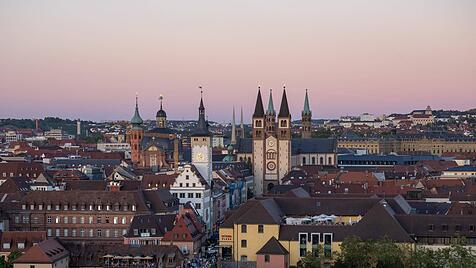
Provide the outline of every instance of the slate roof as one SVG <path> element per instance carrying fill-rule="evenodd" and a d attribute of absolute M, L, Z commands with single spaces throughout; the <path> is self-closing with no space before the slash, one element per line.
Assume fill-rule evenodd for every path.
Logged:
<path fill-rule="evenodd" d="M 127 233 L 124 237 L 140 237 L 140 232 L 138 235 L 134 235 L 134 229 L 140 230 L 143 229 L 149 230 L 150 236 L 153 237 L 163 237 L 165 233 L 169 231 L 173 228 L 176 216 L 175 214 L 166 214 L 162 215 L 139 215 L 134 217 L 131 223 Z M 157 229 L 156 230 L 156 234 L 152 234 L 150 230 L 153 228 Z"/>
<path fill-rule="evenodd" d="M 290 115 L 288 103 L 286 94 L 286 90 L 284 88 L 283 93 L 280 108 L 280 110 L 278 116 L 279 117 L 290 117 Z"/>
<path fill-rule="evenodd" d="M 268 241 L 256 254 L 261 255 L 265 254 L 274 255 L 288 255 L 289 253 L 273 235 Z"/>
<path fill-rule="evenodd" d="M 292 155 L 304 154 L 311 153 L 335 153 L 337 149 L 337 143 L 335 139 L 316 138 L 312 139 L 308 139 L 294 138 L 291 142 Z"/>
<path fill-rule="evenodd" d="M 264 109 L 262 101 L 260 89 L 259 88 L 257 97 L 254 111 L 253 116 L 254 117 L 263 117 L 264 115 Z"/>

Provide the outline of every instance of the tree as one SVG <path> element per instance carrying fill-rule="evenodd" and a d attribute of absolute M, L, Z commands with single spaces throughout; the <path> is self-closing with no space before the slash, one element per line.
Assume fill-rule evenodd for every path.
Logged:
<path fill-rule="evenodd" d="M 300 268 L 320 268 L 321 266 L 321 261 L 319 257 L 313 255 L 311 251 L 307 252 L 305 256 L 297 263 L 297 267 Z"/>
<path fill-rule="evenodd" d="M 3 255 L 0 259 L 0 267 L 11 268 L 13 268 L 13 265 L 14 261 L 22 255 L 22 253 L 18 251 L 13 251 L 8 255 L 6 259 L 5 258 Z"/>

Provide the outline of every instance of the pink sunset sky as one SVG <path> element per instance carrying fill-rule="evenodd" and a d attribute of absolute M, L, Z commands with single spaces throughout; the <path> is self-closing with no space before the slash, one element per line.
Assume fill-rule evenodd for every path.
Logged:
<path fill-rule="evenodd" d="M 364 113 L 385 114 L 422 109 L 429 105 L 434 109 L 467 109 L 476 107 L 476 0 L 464 0 L 321 1 L 263 1 L 249 0 L 231 1 L 33 1 L 1 0 L 0 8 L 0 117 L 28 118 L 50 116 L 99 120 L 128 119 L 133 115 L 134 95 L 138 91 L 142 118 L 150 119 L 156 115 L 160 93 L 165 96 L 164 106 L 170 119 L 196 119 L 199 100 L 199 84 L 204 87 L 204 99 L 209 119 L 222 122 L 231 120 L 232 105 L 244 108 L 245 121 L 249 122 L 255 102 L 257 86 L 261 85 L 266 106 L 269 88 L 274 88 L 275 108 L 279 108 L 282 86 L 285 82 L 293 118 L 300 118 L 305 89 L 309 89 L 313 118 L 334 118 L 344 115 Z"/>

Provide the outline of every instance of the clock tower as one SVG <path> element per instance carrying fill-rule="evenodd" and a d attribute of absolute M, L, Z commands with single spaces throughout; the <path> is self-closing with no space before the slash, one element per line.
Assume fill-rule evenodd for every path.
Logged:
<path fill-rule="evenodd" d="M 203 104 L 203 97 L 201 96 L 200 104 L 199 109 L 199 116 L 197 126 L 191 136 L 192 158 L 192 163 L 197 169 L 210 186 L 211 185 L 212 173 L 212 140 L 211 135 L 208 129 L 208 123 L 205 118 L 205 108 Z"/>

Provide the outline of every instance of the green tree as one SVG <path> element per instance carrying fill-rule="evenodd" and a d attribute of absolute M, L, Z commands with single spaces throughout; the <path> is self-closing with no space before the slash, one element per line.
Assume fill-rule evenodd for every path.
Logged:
<path fill-rule="evenodd" d="M 321 266 L 321 259 L 318 257 L 313 255 L 312 252 L 307 252 L 305 256 L 301 258 L 301 260 L 297 263 L 297 267 L 300 268 L 320 268 Z"/>
<path fill-rule="evenodd" d="M 13 268 L 13 265 L 14 261 L 22 255 L 22 253 L 18 251 L 13 251 L 5 258 L 3 255 L 0 259 L 0 267 L 3 268 Z"/>

